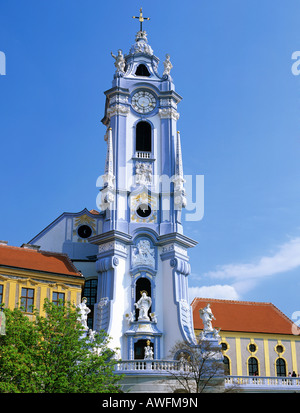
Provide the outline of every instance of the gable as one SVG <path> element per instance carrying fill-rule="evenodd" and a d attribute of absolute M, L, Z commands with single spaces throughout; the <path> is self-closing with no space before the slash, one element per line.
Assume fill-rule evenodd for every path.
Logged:
<path fill-rule="evenodd" d="M 89 211 L 85 209 L 77 213 L 64 213 L 61 215 L 33 238 L 28 243 L 38 245 L 44 250 L 68 254 L 71 259 L 88 259 L 86 258 L 97 254 L 97 247 L 88 242 L 89 237 L 97 235 L 102 232 L 102 227 L 103 215 L 94 210 Z"/>

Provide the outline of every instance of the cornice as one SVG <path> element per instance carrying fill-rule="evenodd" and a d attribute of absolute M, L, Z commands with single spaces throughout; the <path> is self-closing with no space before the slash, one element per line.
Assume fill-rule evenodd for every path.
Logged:
<path fill-rule="evenodd" d="M 116 240 L 120 241 L 126 244 L 131 244 L 132 242 L 132 236 L 129 235 L 120 231 L 114 230 L 113 230 L 88 238 L 88 241 L 92 244 L 98 245 L 101 244 Z"/>
<path fill-rule="evenodd" d="M 5 278 L 10 279 L 13 277 L 17 280 L 22 280 L 26 281 L 31 279 L 41 278 L 41 281 L 52 281 L 60 283 L 64 280 L 68 281 L 72 280 L 72 282 L 78 282 L 79 284 L 83 284 L 85 280 L 83 276 L 79 276 L 49 272 L 39 270 L 27 269 L 16 267 L 5 266 L 1 265 L 0 268 L 0 280 Z"/>

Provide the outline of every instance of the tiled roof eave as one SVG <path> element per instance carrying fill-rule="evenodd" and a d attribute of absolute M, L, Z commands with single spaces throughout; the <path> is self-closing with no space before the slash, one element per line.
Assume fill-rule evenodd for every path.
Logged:
<path fill-rule="evenodd" d="M 82 274 L 78 273 L 66 273 L 62 272 L 48 271 L 37 269 L 30 268 L 28 267 L 12 266 L 0 264 L 0 270 L 1 272 L 1 268 L 7 268 L 15 270 L 28 271 L 38 273 L 43 273 L 56 276 L 62 276 L 80 279 L 82 279 L 84 278 Z"/>

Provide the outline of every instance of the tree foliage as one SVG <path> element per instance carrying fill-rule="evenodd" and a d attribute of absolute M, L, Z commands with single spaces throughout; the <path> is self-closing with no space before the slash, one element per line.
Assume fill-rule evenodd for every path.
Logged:
<path fill-rule="evenodd" d="M 108 347 L 109 339 L 104 332 L 97 333 L 93 342 L 85 335 L 81 325 L 77 320 L 78 316 L 76 308 L 69 303 L 65 305 L 56 305 L 45 299 L 44 308 L 46 316 L 40 316 L 35 310 L 35 320 L 31 321 L 20 309 L 9 310 L 5 308 L 6 320 L 6 336 L 0 336 L 0 392 L 75 393 L 96 392 L 119 392 L 119 387 L 117 383 L 121 377 L 114 374 L 114 352 Z"/>

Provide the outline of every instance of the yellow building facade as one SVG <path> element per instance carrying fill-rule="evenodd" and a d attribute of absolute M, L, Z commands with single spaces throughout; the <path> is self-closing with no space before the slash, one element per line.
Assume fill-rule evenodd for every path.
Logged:
<path fill-rule="evenodd" d="M 80 272 L 76 269 L 66 254 L 42 251 L 37 247 L 25 244 L 21 247 L 16 247 L 8 246 L 6 242 L 0 242 L 0 304 L 4 304 L 4 307 L 12 309 L 19 307 L 31 318 L 33 314 L 33 308 L 37 309 L 40 315 L 44 315 L 43 305 L 46 298 L 53 302 L 57 302 L 62 299 L 65 302 L 70 302 L 75 305 L 80 304 L 82 291 L 84 284 L 84 278 Z"/>
<path fill-rule="evenodd" d="M 228 375 L 247 376 L 253 376 L 276 377 L 281 376 L 285 377 L 294 372 L 298 377 L 300 364 L 300 336 L 272 334 L 254 333 L 228 332 L 223 331 L 221 335 L 222 352 L 226 361 Z"/>
<path fill-rule="evenodd" d="M 300 331 L 286 316 L 271 303 L 248 302 L 199 298 L 195 298 L 192 304 L 195 332 L 197 338 L 203 328 L 202 321 L 199 316 L 199 310 L 209 303 L 215 318 L 212 325 L 220 330 L 221 343 L 227 375 L 234 376 L 286 377 L 292 375 L 297 378 L 300 373 Z"/>

